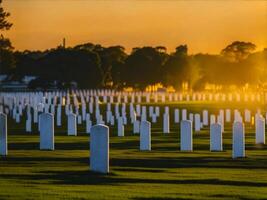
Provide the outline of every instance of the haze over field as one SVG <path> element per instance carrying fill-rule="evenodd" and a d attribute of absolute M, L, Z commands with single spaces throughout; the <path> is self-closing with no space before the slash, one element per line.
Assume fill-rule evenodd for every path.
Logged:
<path fill-rule="evenodd" d="M 10 38 L 14 47 L 19 50 L 42 50 L 58 46 L 61 42 L 63 37 L 66 37 L 68 46 L 89 42 L 102 44 L 107 46 L 120 44 L 126 47 L 127 52 L 130 52 L 133 47 L 140 46 L 153 46 L 162 45 L 167 47 L 169 52 L 174 50 L 179 44 L 187 44 L 189 47 L 189 53 L 219 53 L 226 45 L 236 40 L 249 41 L 257 45 L 258 51 L 267 46 L 267 1 L 243 1 L 239 0 L 227 1 L 154 1 L 132 0 L 111 0 L 107 1 L 97 0 L 11 0 L 4 0 L 3 5 L 11 14 L 10 20 L 14 25 L 11 30 L 5 33 L 6 37 Z"/>

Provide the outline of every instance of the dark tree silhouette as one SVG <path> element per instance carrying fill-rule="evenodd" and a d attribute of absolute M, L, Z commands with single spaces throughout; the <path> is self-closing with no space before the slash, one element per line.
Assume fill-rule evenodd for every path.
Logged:
<path fill-rule="evenodd" d="M 247 58 L 256 48 L 256 45 L 250 42 L 236 41 L 235 41 L 222 50 L 221 54 L 225 57 L 231 61 L 236 62 L 238 62 L 242 60 Z"/>
<path fill-rule="evenodd" d="M 163 81 L 163 66 L 166 61 L 168 57 L 166 53 L 163 53 L 154 48 L 150 47 L 145 47 L 141 48 L 134 48 L 132 54 L 126 59 L 125 64 L 125 69 L 123 78 L 127 85 L 142 88 L 146 86 L 146 85 L 158 83 Z"/>
<path fill-rule="evenodd" d="M 5 38 L 4 37 L 2 33 L 0 36 L 0 73 L 6 73 L 13 69 L 15 67 L 15 63 L 14 58 L 12 52 L 13 48 L 9 39 Z M 2 0 L 0 0 L 0 31 L 3 31 L 11 29 L 12 23 L 8 22 L 7 19 L 10 15 L 10 13 L 4 11 L 4 9 L 2 6 Z"/>
<path fill-rule="evenodd" d="M 164 67 L 164 71 L 165 83 L 168 85 L 172 85 L 176 87 L 176 88 L 181 87 L 182 83 L 182 82 L 186 82 L 190 81 L 190 74 L 191 69 L 189 63 L 189 58 L 187 54 L 187 47 L 186 45 L 182 45 L 177 47 L 175 52 L 171 54 L 171 55 L 168 60 L 165 64 Z"/>
<path fill-rule="evenodd" d="M 222 51 L 224 55 L 214 55 L 204 54 L 188 55 L 188 49 L 186 45 L 179 45 L 174 52 L 169 55 L 166 52 L 166 48 L 161 46 L 153 47 L 140 47 L 134 48 L 130 55 L 127 55 L 123 47 L 119 46 L 104 47 L 98 44 L 87 43 L 67 48 L 60 47 L 53 49 L 42 51 L 32 51 L 16 52 L 12 54 L 16 59 L 16 70 L 12 72 L 21 78 L 24 75 L 36 75 L 40 77 L 37 83 L 45 86 L 47 81 L 57 80 L 68 85 L 73 81 L 77 82 L 79 87 L 84 88 L 107 87 L 120 88 L 126 86 L 131 86 L 142 89 L 148 85 L 158 83 L 162 83 L 166 86 L 171 85 L 178 89 L 181 88 L 183 82 L 188 83 L 189 88 L 198 89 L 202 89 L 206 83 L 229 85 L 233 84 L 242 85 L 246 83 L 257 84 L 261 84 L 267 81 L 267 50 L 253 53 L 251 48 L 246 45 L 239 43 L 238 47 L 233 47 L 237 44 L 232 44 Z M 234 57 L 228 57 L 229 53 L 225 53 L 227 49 Z M 241 49 L 240 52 L 231 49 Z"/>

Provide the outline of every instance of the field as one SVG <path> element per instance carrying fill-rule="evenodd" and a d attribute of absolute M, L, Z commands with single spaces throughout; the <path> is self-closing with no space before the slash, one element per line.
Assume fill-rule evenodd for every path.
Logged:
<path fill-rule="evenodd" d="M 17 125 L 9 118 L 8 127 L 9 156 L 0 159 L 0 199 L 129 199 L 136 200 L 213 199 L 267 199 L 267 146 L 255 146 L 254 127 L 249 124 L 246 125 L 246 158 L 233 160 L 231 156 L 232 142 L 232 124 L 226 124 L 225 131 L 223 135 L 224 152 L 209 152 L 209 127 L 205 127 L 200 133 L 194 133 L 193 139 L 194 147 L 194 152 L 180 152 L 179 147 L 179 124 L 171 123 L 171 133 L 164 135 L 161 128 L 162 118 L 157 125 L 152 124 L 152 152 L 139 152 L 139 136 L 131 134 L 132 126 L 126 126 L 126 136 L 122 138 L 116 137 L 116 127 L 110 130 L 110 174 L 104 175 L 89 172 L 89 138 L 85 132 L 85 125 L 79 127 L 78 137 L 66 135 L 66 123 L 63 127 L 55 129 L 55 151 L 39 151 L 39 137 L 35 126 L 34 133 L 25 133 L 24 123 Z M 212 113 L 217 107 L 224 108 L 228 105 L 189 104 L 171 105 L 172 106 L 187 108 L 196 111 L 208 108 Z M 242 110 L 246 105 L 239 105 Z M 256 109 L 255 105 L 250 109 Z"/>

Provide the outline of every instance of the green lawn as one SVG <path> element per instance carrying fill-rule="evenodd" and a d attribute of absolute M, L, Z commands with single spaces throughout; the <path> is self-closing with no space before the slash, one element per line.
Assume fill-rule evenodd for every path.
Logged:
<path fill-rule="evenodd" d="M 139 152 L 139 136 L 131 134 L 131 127 L 126 127 L 126 136 L 122 138 L 116 137 L 116 130 L 110 130 L 110 175 L 104 175 L 96 174 L 89 171 L 89 137 L 84 133 L 85 125 L 79 128 L 78 136 L 67 136 L 65 127 L 55 129 L 55 151 L 39 151 L 39 137 L 35 127 L 34 133 L 30 134 L 24 132 L 24 125 L 15 125 L 9 118 L 8 122 L 9 128 L 8 134 L 9 154 L 6 158 L 0 158 L 0 199 L 122 199 L 145 200 L 153 199 L 157 200 L 190 199 L 267 199 L 267 147 L 254 145 L 254 128 L 246 125 L 246 158 L 235 160 L 231 159 L 231 141 L 232 137 L 231 124 L 227 124 L 223 136 L 224 152 L 209 152 L 209 131 L 207 127 L 199 133 L 194 134 L 194 152 L 179 152 L 179 126 L 172 123 L 171 134 L 163 135 L 159 124 L 152 126 L 152 152 Z M 198 106 L 196 110 L 202 108 Z"/>

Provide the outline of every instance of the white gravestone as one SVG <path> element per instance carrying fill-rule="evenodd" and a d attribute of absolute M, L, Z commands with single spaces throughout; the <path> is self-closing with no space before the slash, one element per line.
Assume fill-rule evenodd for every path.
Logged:
<path fill-rule="evenodd" d="M 222 128 L 221 124 L 218 123 L 214 123 L 210 125 L 210 151 L 221 151 L 223 150 L 222 143 Z"/>
<path fill-rule="evenodd" d="M 246 109 L 245 112 L 245 122 L 250 123 L 251 121 L 251 114 L 250 110 Z"/>
<path fill-rule="evenodd" d="M 124 131 L 123 118 L 121 117 L 119 117 L 118 122 L 118 128 L 117 126 L 118 130 L 118 135 L 119 137 L 123 137 L 124 135 Z"/>
<path fill-rule="evenodd" d="M 169 117 L 169 113 L 165 113 L 163 117 L 163 133 L 169 133 L 170 132 Z"/>
<path fill-rule="evenodd" d="M 226 122 L 229 122 L 227 123 L 231 122 L 231 110 L 230 109 L 226 109 Z"/>
<path fill-rule="evenodd" d="M 6 156 L 8 154 L 7 141 L 7 116 L 5 114 L 1 113 L 0 114 L 0 155 L 2 156 Z"/>
<path fill-rule="evenodd" d="M 187 120 L 187 110 L 186 109 L 182 109 L 182 120 Z"/>
<path fill-rule="evenodd" d="M 32 130 L 32 125 L 31 118 L 30 118 L 26 120 L 26 132 L 31 132 Z"/>
<path fill-rule="evenodd" d="M 60 104 L 57 108 L 57 126 L 61 126 L 61 106 Z"/>
<path fill-rule="evenodd" d="M 180 150 L 183 151 L 191 151 L 193 150 L 192 139 L 193 141 L 192 134 L 192 121 L 188 120 L 182 120 L 180 124 Z"/>
<path fill-rule="evenodd" d="M 208 119 L 208 111 L 207 110 L 203 110 L 203 125 L 206 126 L 209 124 Z"/>
<path fill-rule="evenodd" d="M 86 133 L 89 134 L 92 126 L 92 121 L 90 119 L 90 114 L 87 113 L 86 116 Z"/>
<path fill-rule="evenodd" d="M 138 134 L 140 131 L 140 122 L 141 121 L 137 120 L 135 122 L 134 120 L 133 128 L 133 132 L 134 134 Z"/>
<path fill-rule="evenodd" d="M 175 123 L 179 123 L 180 119 L 179 118 L 179 109 L 175 109 L 174 112 L 174 121 Z"/>
<path fill-rule="evenodd" d="M 92 171 L 102 173 L 108 173 L 109 171 L 109 130 L 108 126 L 102 125 L 103 124 L 99 125 L 92 126 L 91 130 L 90 139 L 90 167 Z"/>
<path fill-rule="evenodd" d="M 40 150 L 54 150 L 54 118 L 52 114 L 48 113 L 42 113 L 40 116 Z"/>
<path fill-rule="evenodd" d="M 68 135 L 72 136 L 76 136 L 77 134 L 77 128 L 76 115 L 72 113 L 71 112 L 68 116 Z"/>
<path fill-rule="evenodd" d="M 233 125 L 233 134 L 232 151 L 232 158 L 238 158 L 245 157 L 245 141 L 244 124 L 241 122 L 235 122 Z"/>
<path fill-rule="evenodd" d="M 77 124 L 80 124 L 78 125 L 82 124 L 82 117 L 83 116 L 79 115 L 77 117 Z"/>
<path fill-rule="evenodd" d="M 215 115 L 210 115 L 210 124 L 216 123 L 216 119 Z"/>
<path fill-rule="evenodd" d="M 198 132 L 200 131 L 201 127 L 200 114 L 195 114 L 194 117 L 194 119 L 195 131 Z"/>
<path fill-rule="evenodd" d="M 151 123 L 147 121 L 142 121 L 140 127 L 140 150 L 143 151 L 150 151 L 151 149 Z"/>
<path fill-rule="evenodd" d="M 256 127 L 256 144 L 265 144 L 265 119 L 263 117 L 259 117 L 256 121 L 255 125 Z"/>

